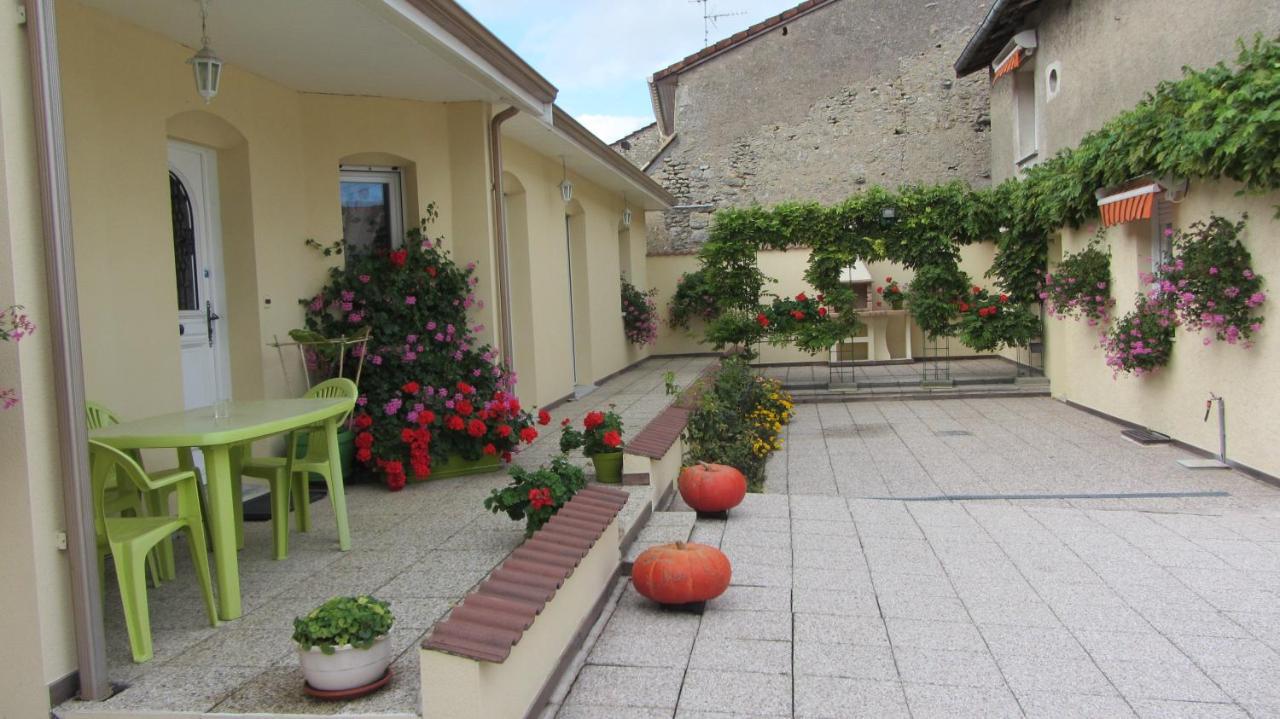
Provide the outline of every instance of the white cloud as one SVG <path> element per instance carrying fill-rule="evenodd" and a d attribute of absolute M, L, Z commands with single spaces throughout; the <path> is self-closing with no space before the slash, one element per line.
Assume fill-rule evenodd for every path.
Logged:
<path fill-rule="evenodd" d="M 598 137 L 608 143 L 612 143 L 638 129 L 653 122 L 653 118 L 648 116 L 609 115 L 594 114 L 583 114 L 575 116 L 577 120 L 590 130 Z"/>

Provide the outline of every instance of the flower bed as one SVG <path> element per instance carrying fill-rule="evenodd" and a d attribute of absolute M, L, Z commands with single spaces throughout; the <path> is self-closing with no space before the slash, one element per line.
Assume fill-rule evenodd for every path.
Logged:
<path fill-rule="evenodd" d="M 790 421 L 793 404 L 791 398 L 781 387 L 780 383 L 754 374 L 743 357 L 732 357 L 723 361 L 713 380 L 703 386 L 686 428 L 686 463 L 703 462 L 728 465 L 742 471 L 753 491 L 760 491 L 765 481 L 765 466 L 768 456 L 782 447 L 781 430 Z"/>
<path fill-rule="evenodd" d="M 409 478 L 422 480 L 432 475 L 432 464 L 448 462 L 455 470 L 458 462 L 509 461 L 521 444 L 532 442 L 538 435 L 533 418 L 512 392 L 515 376 L 497 363 L 497 353 L 474 336 L 482 327 L 469 325 L 467 311 L 480 305 L 474 294 L 474 263 L 460 268 L 441 247 L 442 240 L 427 238 L 428 222 L 436 218 L 435 206 L 428 206 L 422 225 L 408 233 L 403 247 L 394 251 L 347 255 L 345 266 L 331 268 L 328 284 L 310 300 L 305 300 L 307 329 L 325 336 L 340 336 L 366 326 L 371 332 L 366 351 L 357 412 L 352 422 L 357 460 L 377 472 L 391 490 L 401 489 Z M 546 425 L 550 416 L 541 411 L 537 420 Z"/>

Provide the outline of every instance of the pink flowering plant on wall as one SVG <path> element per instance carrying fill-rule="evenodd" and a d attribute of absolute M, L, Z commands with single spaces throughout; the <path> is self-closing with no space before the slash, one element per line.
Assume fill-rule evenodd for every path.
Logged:
<path fill-rule="evenodd" d="M 16 343 L 34 332 L 36 328 L 24 311 L 23 307 L 19 305 L 12 305 L 0 311 L 0 341 Z M 6 410 L 18 405 L 19 399 L 14 389 L 6 387 L 0 387 L 0 407 Z"/>
<path fill-rule="evenodd" d="M 621 281 L 621 303 L 625 336 L 631 344 L 642 346 L 656 342 L 658 317 L 655 301 L 656 289 L 641 291 L 624 277 Z"/>
<path fill-rule="evenodd" d="M 1193 223 L 1186 231 L 1172 233 L 1174 257 L 1161 267 L 1156 275 L 1143 279 L 1156 284 L 1153 291 L 1173 306 L 1182 326 L 1203 333 L 1203 345 L 1210 345 L 1214 339 L 1248 347 L 1264 322 L 1260 309 L 1267 297 L 1263 289 L 1263 278 L 1253 271 L 1252 257 L 1240 240 L 1245 227 L 1245 218 L 1235 224 L 1215 214 L 1206 222 Z"/>
<path fill-rule="evenodd" d="M 434 204 L 427 206 L 421 226 L 409 232 L 401 249 L 357 254 L 348 251 L 345 266 L 331 268 L 328 283 L 312 298 L 304 300 L 307 329 L 329 337 L 348 335 L 366 326 L 370 330 L 356 413 L 352 421 L 357 460 L 377 473 L 392 491 L 403 488 L 409 478 L 427 479 L 433 463 L 457 456 L 470 461 L 493 456 L 508 462 L 521 445 L 534 441 L 538 434 L 533 416 L 523 408 L 513 392 L 515 376 L 500 365 L 495 350 L 476 339 L 483 327 L 469 325 L 468 311 L 481 306 L 473 291 L 477 283 L 474 264 L 459 267 L 442 248 L 442 240 L 427 237 L 427 224 L 437 218 Z M 538 421 L 546 425 L 550 416 L 540 411 Z M 357 363 L 348 363 L 349 375 Z"/>
<path fill-rule="evenodd" d="M 1114 377 L 1122 372 L 1142 376 L 1166 365 L 1171 357 L 1177 320 L 1172 304 L 1158 294 L 1146 295 L 1138 293 L 1135 309 L 1117 320 L 1109 331 L 1100 335 L 1100 343 L 1105 354 L 1107 365 L 1112 368 Z"/>
<path fill-rule="evenodd" d="M 1111 295 L 1110 252 L 1102 247 L 1101 234 L 1091 241 L 1087 247 L 1077 253 L 1066 253 L 1052 273 L 1046 273 L 1038 296 L 1044 302 L 1047 314 L 1051 317 L 1083 319 L 1091 326 L 1107 324 L 1115 302 Z"/>

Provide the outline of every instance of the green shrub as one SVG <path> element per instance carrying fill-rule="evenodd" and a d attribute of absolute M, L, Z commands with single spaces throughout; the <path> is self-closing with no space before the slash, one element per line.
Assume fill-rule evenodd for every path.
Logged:
<path fill-rule="evenodd" d="M 752 491 L 760 491 L 765 481 L 765 466 L 768 456 L 781 447 L 780 432 L 791 416 L 791 399 L 776 382 L 756 375 L 742 356 L 725 359 L 712 381 L 704 385 L 686 428 L 686 464 L 700 461 L 732 466 L 743 472 Z"/>
<path fill-rule="evenodd" d="M 495 513 L 504 512 L 513 520 L 526 520 L 525 535 L 530 536 L 545 524 L 555 513 L 579 491 L 586 486 L 585 474 L 581 468 L 571 463 L 562 455 L 553 458 L 550 467 L 542 467 L 532 472 L 518 466 L 511 467 L 510 473 L 512 480 L 508 486 L 493 490 L 484 501 L 485 508 Z"/>
<path fill-rule="evenodd" d="M 292 638 L 303 650 L 318 646 L 324 654 L 333 654 L 335 647 L 349 645 L 358 649 L 368 648 L 380 637 L 388 634 L 394 619 L 388 603 L 367 595 L 351 597 L 335 597 L 328 600 L 305 616 L 295 618 Z"/>

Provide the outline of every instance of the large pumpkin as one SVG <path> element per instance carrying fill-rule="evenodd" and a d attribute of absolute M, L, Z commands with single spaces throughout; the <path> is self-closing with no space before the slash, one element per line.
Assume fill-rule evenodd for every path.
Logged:
<path fill-rule="evenodd" d="M 747 481 L 742 472 L 735 468 L 721 464 L 700 463 L 682 469 L 678 479 L 679 492 L 684 501 L 695 511 L 709 513 L 722 512 L 737 506 L 744 499 L 747 489 Z"/>
<path fill-rule="evenodd" d="M 731 566 L 727 557 L 718 548 L 696 543 L 677 542 L 672 544 L 654 546 L 642 552 L 633 564 L 632 579 L 637 591 L 643 596 L 662 604 L 685 604 L 710 600 L 722 594 L 730 584 Z"/>

